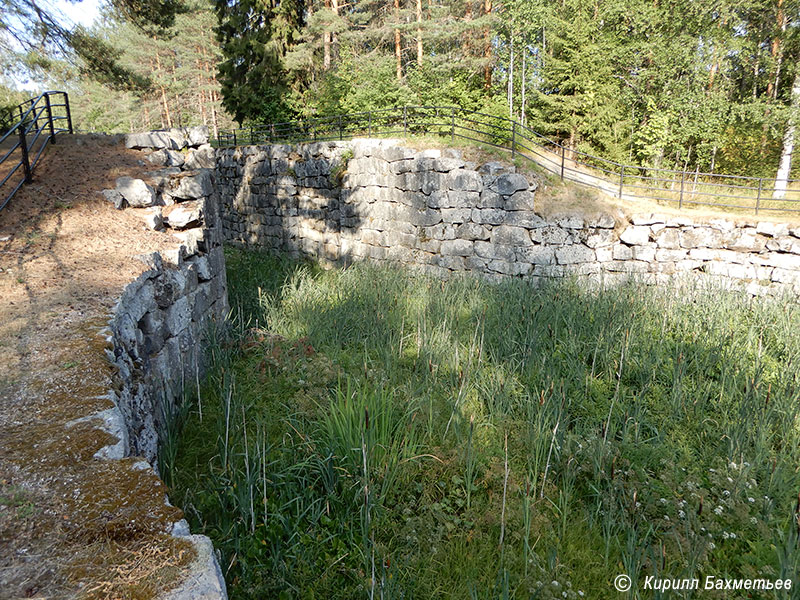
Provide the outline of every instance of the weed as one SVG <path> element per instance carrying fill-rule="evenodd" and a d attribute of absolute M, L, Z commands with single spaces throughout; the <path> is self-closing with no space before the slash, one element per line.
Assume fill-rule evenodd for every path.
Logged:
<path fill-rule="evenodd" d="M 231 594 L 240 597 L 318 597 L 601 598 L 613 596 L 613 576 L 624 571 L 640 587 L 645 576 L 690 577 L 709 571 L 737 577 L 794 577 L 797 570 L 796 512 L 800 439 L 796 364 L 800 359 L 800 308 L 796 303 L 750 300 L 713 290 L 683 289 L 680 293 L 633 284 L 609 290 L 583 290 L 569 280 L 538 287 L 519 281 L 490 285 L 467 278 L 442 282 L 398 269 L 359 265 L 333 272 L 269 256 L 228 252 L 229 283 L 236 324 L 234 342 L 217 341 L 211 374 L 199 387 L 203 405 L 191 404 L 176 444 L 172 498 L 220 548 Z"/>

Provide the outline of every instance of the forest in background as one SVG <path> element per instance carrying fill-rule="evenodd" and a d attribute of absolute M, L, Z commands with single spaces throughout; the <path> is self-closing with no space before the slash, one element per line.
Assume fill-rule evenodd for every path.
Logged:
<path fill-rule="evenodd" d="M 99 23 L 71 39 L 68 52 L 28 48 L 23 60 L 50 86 L 69 89 L 80 130 L 123 131 L 205 123 L 213 130 L 230 128 L 234 121 L 246 125 L 406 105 L 452 105 L 515 119 L 575 149 L 634 165 L 773 177 L 791 154 L 800 95 L 799 42 L 800 3 L 795 0 L 682 0 L 666 3 L 655 0 L 350 0 L 186 0 L 172 4 L 170 18 L 143 20 L 136 0 L 116 0 L 107 6 Z M 158 13 L 169 4 L 137 0 Z M 1 0 L 4 6 L 32 4 L 35 0 Z"/>

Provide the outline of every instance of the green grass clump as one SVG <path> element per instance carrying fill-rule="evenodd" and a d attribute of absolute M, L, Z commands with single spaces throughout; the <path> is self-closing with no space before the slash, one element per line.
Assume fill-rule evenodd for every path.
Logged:
<path fill-rule="evenodd" d="M 799 487 L 798 376 L 800 311 L 795 303 L 748 299 L 716 291 L 684 290 L 679 294 L 633 284 L 609 290 L 586 290 L 567 280 L 536 288 L 520 279 L 492 285 L 468 277 L 444 282 L 403 270 L 362 264 L 332 272 L 270 256 L 228 251 L 228 276 L 236 333 L 212 353 L 214 366 L 184 420 L 169 475 L 173 500 L 183 506 L 195 530 L 209 534 L 222 553 L 222 566 L 233 598 L 614 598 L 613 577 L 626 572 L 643 598 L 657 597 L 640 587 L 646 576 L 795 578 L 798 568 L 796 503 Z"/>

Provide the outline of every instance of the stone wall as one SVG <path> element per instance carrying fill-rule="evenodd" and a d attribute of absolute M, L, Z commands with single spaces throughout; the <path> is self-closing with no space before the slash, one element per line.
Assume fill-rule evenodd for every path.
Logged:
<path fill-rule="evenodd" d="M 456 150 L 414 152 L 396 140 L 357 140 L 341 142 L 310 143 L 293 147 L 282 145 L 218 149 L 216 174 L 225 239 L 239 246 L 281 250 L 337 263 L 360 259 L 401 262 L 444 277 L 465 271 L 492 278 L 515 276 L 538 279 L 571 275 L 604 283 L 615 283 L 632 277 L 654 284 L 667 283 L 675 277 L 712 281 L 757 295 L 800 291 L 800 228 L 783 224 L 713 219 L 700 222 L 683 216 L 600 214 L 590 217 L 571 215 L 544 218 L 535 205 L 538 182 L 518 174 L 514 168 L 494 161 L 479 166 L 464 161 Z"/>
<path fill-rule="evenodd" d="M 203 374 L 205 353 L 209 335 L 221 334 L 228 311 L 227 289 L 219 206 L 213 179 L 213 151 L 207 143 L 209 133 L 204 128 L 126 135 L 126 146 L 144 151 L 142 165 L 153 164 L 157 170 L 143 173 L 142 178 L 120 177 L 114 189 L 102 192 L 118 209 L 135 211 L 148 227 L 172 233 L 176 243 L 157 252 L 139 257 L 149 269 L 126 286 L 114 309 L 109 326 L 109 358 L 116 368 L 111 394 L 116 407 L 103 416 L 106 430 L 120 440 L 103 451 L 105 458 L 140 456 L 147 460 L 136 464 L 143 469 L 156 468 L 159 435 L 166 414 L 172 411 L 187 385 L 192 389 Z M 202 535 L 191 535 L 187 521 L 182 520 L 172 525 L 171 534 L 189 540 L 197 553 L 185 578 L 176 588 L 161 596 L 163 600 L 227 599 L 225 583 L 210 539 Z"/>
<path fill-rule="evenodd" d="M 187 385 L 193 386 L 204 373 L 205 340 L 222 327 L 228 311 L 227 290 L 218 199 L 215 193 L 212 170 L 193 168 L 192 158 L 197 152 L 205 154 L 207 134 L 181 137 L 178 131 L 128 135 L 126 142 L 146 149 L 145 159 L 159 167 L 171 164 L 179 165 L 144 173 L 143 179 L 119 178 L 115 190 L 105 190 L 106 197 L 120 208 L 131 207 L 153 229 L 165 229 L 181 242 L 171 248 L 140 257 L 150 268 L 126 287 L 115 309 L 111 325 L 113 352 L 111 359 L 117 369 L 117 403 L 126 423 L 131 452 L 155 464 L 159 433 L 164 415 L 171 410 Z M 181 147 L 181 140 L 188 144 L 195 140 L 199 148 L 185 155 L 162 145 Z"/>

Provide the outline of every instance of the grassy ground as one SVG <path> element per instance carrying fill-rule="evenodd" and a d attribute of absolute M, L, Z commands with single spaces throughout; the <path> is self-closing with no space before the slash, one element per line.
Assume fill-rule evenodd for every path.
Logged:
<path fill-rule="evenodd" d="M 633 285 L 609 291 L 585 292 L 569 281 L 535 289 L 518 280 L 494 286 L 466 278 L 445 283 L 396 269 L 362 265 L 333 272 L 260 254 L 228 253 L 230 293 L 239 328 L 230 342 L 215 345 L 213 372 L 174 420 L 183 427 L 163 445 L 162 473 L 194 526 L 211 536 L 220 551 L 232 598 L 615 598 L 614 577 L 622 572 L 634 579 L 632 597 L 663 597 L 641 589 L 645 576 L 795 578 L 798 571 L 798 376 L 800 309 L 790 302 L 766 303 L 700 290 L 672 293 Z M 706 598 L 729 598 L 725 591 L 700 592 Z"/>

